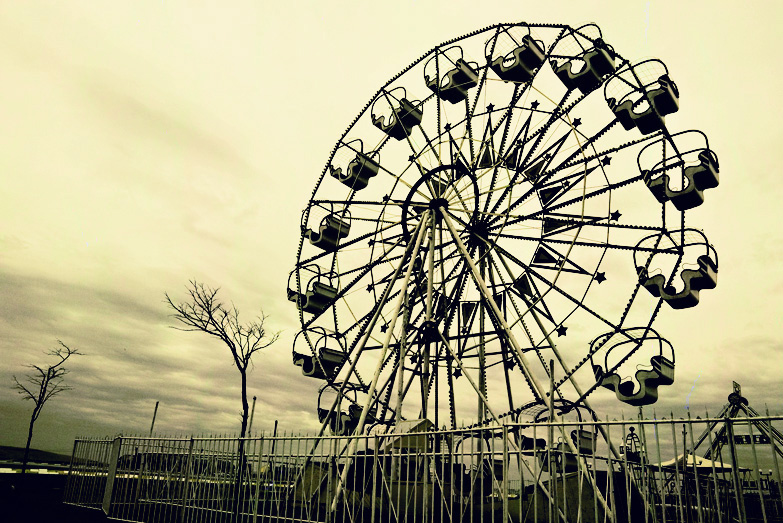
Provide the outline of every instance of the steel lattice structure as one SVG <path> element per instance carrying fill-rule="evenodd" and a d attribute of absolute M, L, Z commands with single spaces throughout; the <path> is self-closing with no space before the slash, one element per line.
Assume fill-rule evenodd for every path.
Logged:
<path fill-rule="evenodd" d="M 335 145 L 301 218 L 301 242 L 288 284 L 288 297 L 298 308 L 302 327 L 294 342 L 293 360 L 306 375 L 323 381 L 318 401 L 318 418 L 336 434 L 367 431 L 373 425 L 392 425 L 403 419 L 432 418 L 436 426 L 495 422 L 549 404 L 550 378 L 559 414 L 588 406 L 587 397 L 600 386 L 614 391 L 620 400 L 635 406 L 655 402 L 659 387 L 674 380 L 674 348 L 651 327 L 664 302 L 674 310 L 697 305 L 700 291 L 716 287 L 718 256 L 702 232 L 686 226 L 686 212 L 704 202 L 705 190 L 718 186 L 718 158 L 701 131 L 672 129 L 666 118 L 679 110 L 679 89 L 661 60 L 628 61 L 604 41 L 597 25 L 495 24 L 434 47 L 384 84 L 359 113 Z"/>

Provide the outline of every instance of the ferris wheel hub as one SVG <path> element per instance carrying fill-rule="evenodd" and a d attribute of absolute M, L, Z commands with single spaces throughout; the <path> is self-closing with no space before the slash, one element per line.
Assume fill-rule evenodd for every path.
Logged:
<path fill-rule="evenodd" d="M 446 212 L 453 211 L 459 213 L 460 220 L 468 224 L 476 221 L 478 213 L 479 189 L 475 174 L 459 163 L 440 165 L 423 173 L 419 179 L 412 185 L 403 203 L 402 210 L 403 237 L 407 243 L 411 238 L 412 223 L 418 222 L 424 210 L 432 210 L 436 218 Z"/>
<path fill-rule="evenodd" d="M 438 197 L 433 199 L 429 203 L 429 208 L 433 210 L 438 210 L 448 208 L 449 201 L 442 197 Z"/>

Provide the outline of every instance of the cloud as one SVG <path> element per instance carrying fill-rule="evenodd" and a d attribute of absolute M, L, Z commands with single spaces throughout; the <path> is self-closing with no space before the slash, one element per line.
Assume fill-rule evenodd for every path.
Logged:
<path fill-rule="evenodd" d="M 0 349 L 6 363 L 0 373 L 0 383 L 11 384 L 11 374 L 23 375 L 27 363 L 46 363 L 45 349 L 55 346 L 57 337 L 85 354 L 68 361 L 67 383 L 74 388 L 54 398 L 47 404 L 39 421 L 34 444 L 63 451 L 75 436 L 144 433 L 148 430 L 155 401 L 161 402 L 155 427 L 163 433 L 237 433 L 239 429 L 240 397 L 239 374 L 226 347 L 217 339 L 198 332 L 185 332 L 169 328 L 174 324 L 157 291 L 150 297 L 145 290 L 124 288 L 116 290 L 3 271 L 0 275 L 0 294 L 5 298 L 0 304 Z M 286 428 L 317 428 L 316 400 L 319 381 L 303 377 L 300 369 L 290 364 L 290 346 L 283 340 L 256 355 L 249 377 L 249 397 L 258 396 L 254 424 L 255 432 L 270 430 L 277 418 Z M 0 402 L 8 417 L 0 428 L 0 441 L 23 446 L 29 405 L 18 400 L 9 387 L 6 394 L 0 394 Z"/>

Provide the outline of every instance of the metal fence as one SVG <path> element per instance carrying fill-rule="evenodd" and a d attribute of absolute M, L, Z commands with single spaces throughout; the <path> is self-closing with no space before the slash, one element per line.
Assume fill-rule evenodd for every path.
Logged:
<path fill-rule="evenodd" d="M 154 522 L 390 522 L 559 522 L 783 522 L 780 485 L 782 458 L 780 416 L 748 418 L 629 420 L 597 422 L 517 424 L 458 430 L 425 431 L 427 424 L 410 422 L 393 432 L 351 437 L 285 435 L 242 439 L 225 437 L 80 439 L 75 442 L 64 502 L 102 510 L 113 519 Z"/>

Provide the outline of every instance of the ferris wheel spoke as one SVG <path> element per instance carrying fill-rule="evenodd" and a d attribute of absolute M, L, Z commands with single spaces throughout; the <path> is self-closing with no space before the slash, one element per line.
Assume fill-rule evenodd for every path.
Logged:
<path fill-rule="evenodd" d="M 606 158 L 610 155 L 623 150 L 655 139 L 660 137 L 662 133 L 658 132 L 635 139 L 616 146 L 604 149 L 600 151 L 595 149 L 595 141 L 599 138 L 612 127 L 613 123 L 609 123 L 605 128 L 586 139 L 582 146 L 581 150 L 577 151 L 544 174 L 543 178 L 548 179 L 563 170 L 575 167 L 582 164 L 586 164 L 600 159 L 603 165 L 610 165 Z M 594 153 L 591 155 L 583 155 L 579 158 L 579 153 L 583 151 L 589 147 Z"/>
<path fill-rule="evenodd" d="M 544 336 L 548 346 L 552 351 L 565 374 L 564 377 L 553 384 L 553 388 L 560 398 L 564 399 L 561 388 L 566 382 L 570 382 L 576 392 L 581 398 L 574 403 L 576 404 L 582 403 L 592 412 L 594 412 L 587 400 L 587 396 L 596 388 L 598 384 L 594 385 L 587 393 L 583 392 L 581 388 L 573 377 L 575 373 L 585 362 L 589 361 L 592 354 L 589 354 L 584 358 L 574 367 L 568 367 L 556 345 L 551 338 L 551 333 L 547 333 L 541 321 L 534 311 L 532 315 L 535 322 Z M 540 351 L 536 351 L 539 357 L 541 365 L 547 370 L 547 366 Z M 614 326 L 599 316 L 603 321 L 609 323 L 610 327 L 613 327 L 612 332 L 619 332 L 620 326 Z M 501 259 L 506 270 L 511 274 L 510 268 L 506 262 Z M 601 428 L 601 432 L 604 438 L 609 441 L 608 437 L 603 428 Z M 581 307 L 585 308 L 582 300 L 575 300 Z M 611 452 L 617 456 L 617 451 L 610 445 Z M 509 407 L 513 411 L 513 404 Z M 588 308 L 587 311 L 593 313 Z"/>
<path fill-rule="evenodd" d="M 434 154 L 439 166 L 443 165 L 443 160 L 442 162 L 441 154 L 439 150 L 435 148 L 432 141 L 427 134 L 425 130 L 422 127 L 420 130 L 426 142 L 427 146 L 432 152 Z M 425 152 L 423 147 L 419 153 L 418 151 L 418 156 L 420 156 Z"/>
<path fill-rule="evenodd" d="M 524 172 L 521 168 L 523 164 L 520 161 L 520 156 L 526 143 L 534 136 L 530 136 L 531 124 L 533 115 L 539 102 L 534 102 L 535 108 L 525 108 L 528 112 L 527 118 L 512 141 L 515 145 L 512 152 L 506 158 L 506 163 L 511 164 L 515 171 L 511 178 L 509 183 L 491 209 L 492 214 L 497 212 L 503 202 Z"/>
<path fill-rule="evenodd" d="M 500 324 L 508 339 L 515 351 L 520 362 L 520 367 L 527 380 L 531 385 L 531 391 L 537 399 L 546 401 L 544 397 L 543 389 L 537 379 L 529 372 L 527 361 L 522 352 L 521 346 L 517 341 L 513 333 L 502 317 L 498 308 L 491 294 L 473 261 L 470 257 L 468 251 L 462 243 L 448 213 L 444 213 L 442 217 L 465 260 L 471 270 L 471 274 L 476 285 L 483 295 L 485 300 L 489 305 L 492 313 Z"/>
<path fill-rule="evenodd" d="M 510 220 L 504 224 L 502 226 L 507 226 L 516 224 L 533 217 L 539 216 L 547 212 L 552 212 L 583 201 L 587 199 L 607 193 L 613 190 L 638 181 L 642 180 L 642 176 L 638 175 L 619 182 L 613 183 L 580 196 L 566 201 L 556 205 L 551 206 L 546 209 L 533 213 L 524 217 L 520 217 Z M 501 225 L 494 224 L 493 229 L 501 227 Z"/>
<path fill-rule="evenodd" d="M 551 113 L 550 119 L 528 137 L 532 115 L 531 111 L 526 122 L 517 134 L 518 150 L 514 152 L 516 158 L 529 141 L 535 139 L 535 141 L 524 159 L 519 163 L 519 167 L 512 180 L 516 181 L 522 172 L 527 179 L 533 183 L 533 187 L 509 206 L 511 210 L 531 196 L 538 188 L 540 184 L 549 181 L 553 175 L 566 167 L 577 165 L 582 162 L 572 162 L 572 160 L 581 154 L 584 158 L 584 149 L 609 129 L 614 124 L 611 123 L 592 137 L 588 138 L 576 129 L 581 123 L 580 119 L 571 120 L 567 110 L 559 110 L 567 96 L 557 105 L 557 109 Z M 532 158 L 531 157 L 551 126 L 559 119 L 569 126 L 568 132 L 542 152 Z M 560 150 L 564 142 L 572 133 L 576 136 L 581 136 L 586 139 L 583 144 L 577 139 L 578 144 L 575 151 L 564 160 L 560 162 L 552 169 L 547 169 L 555 156 Z M 501 205 L 507 195 L 505 192 L 496 203 L 493 212 Z M 543 161 L 547 154 L 551 157 L 549 162 Z M 568 110 L 581 100 L 581 98 L 569 106 Z M 619 150 L 630 145 L 630 143 L 615 149 Z M 519 138 L 524 132 L 524 139 Z M 566 120 L 562 120 L 565 114 Z"/>
<path fill-rule="evenodd" d="M 496 212 L 510 194 L 510 190 L 521 175 L 531 183 L 531 187 L 515 200 L 508 203 L 508 211 L 512 211 L 536 192 L 540 182 L 543 182 L 541 175 L 551 164 L 558 153 L 560 153 L 568 139 L 576 132 L 574 127 L 567 121 L 568 130 L 557 138 L 543 150 L 537 152 L 539 145 L 551 126 L 557 121 L 562 121 L 559 112 L 552 113 L 557 118 L 551 118 L 542 128 L 528 136 L 526 141 L 518 143 L 516 153 L 518 159 L 523 153 L 525 158 L 520 160 L 512 179 L 509 187 L 494 204 L 491 212 Z M 527 132 L 532 112 L 521 132 Z M 532 141 L 532 146 L 524 153 L 525 146 Z"/>
<path fill-rule="evenodd" d="M 501 261 L 505 268 L 510 278 L 519 278 L 521 275 L 514 275 L 507 263 L 505 259 L 511 261 L 522 269 L 524 273 L 532 276 L 542 283 L 547 289 L 546 293 L 552 290 L 568 300 L 578 308 L 583 310 L 592 316 L 613 329 L 618 328 L 619 324 L 615 324 L 605 318 L 584 304 L 584 300 L 576 298 L 556 285 L 556 278 L 552 279 L 543 276 L 542 270 L 563 270 L 563 268 L 558 269 L 557 265 L 550 267 L 544 267 L 543 265 L 527 264 L 523 262 L 503 248 L 498 246 L 497 252 Z M 543 301 L 543 296 L 536 287 L 530 285 L 530 280 L 523 289 L 530 288 L 532 292 L 528 293 L 519 291 L 513 293 L 519 296 L 526 303 L 530 301 L 530 297 L 535 298 L 537 294 Z M 588 276 L 595 280 L 598 273 L 592 274 L 577 266 L 577 269 L 573 269 L 566 271 Z M 562 265 L 574 263 L 564 258 Z M 529 297 L 522 295 L 527 293 Z"/>
<path fill-rule="evenodd" d="M 557 190 L 547 197 L 549 203 L 554 203 L 553 200 L 563 195 L 567 194 L 568 190 L 584 179 L 598 167 L 603 170 L 605 165 L 610 165 L 608 155 L 626 148 L 640 144 L 658 137 L 661 133 L 657 133 L 624 143 L 619 146 L 606 149 L 589 156 L 583 154 L 584 148 L 593 146 L 593 142 L 616 123 L 612 122 L 603 129 L 592 136 L 576 151 L 567 158 L 554 167 L 542 173 L 538 165 L 533 162 L 537 169 L 535 185 L 514 202 L 509 208 L 514 208 L 538 191 L 544 194 L 548 183 L 550 187 L 556 187 L 551 181 L 554 176 L 563 170 L 581 165 L 585 165 L 585 171 L 570 175 L 566 178 L 577 178 L 564 189 Z M 557 207 L 569 205 L 583 199 L 599 195 L 633 182 L 643 179 L 641 175 L 637 175 L 622 181 L 611 184 L 583 196 L 575 198 L 561 204 Z M 595 166 L 588 168 L 588 164 L 600 159 L 600 166 Z M 580 153 L 584 155 L 580 159 L 574 160 Z M 558 184 L 565 179 L 558 179 Z"/>
<path fill-rule="evenodd" d="M 499 169 L 504 165 L 508 164 L 507 160 L 504 156 L 506 143 L 512 120 L 512 114 L 517 102 L 526 90 L 529 84 L 524 85 L 520 91 L 521 84 L 516 84 L 511 99 L 511 103 L 504 112 L 499 121 L 496 128 L 492 131 L 492 135 L 499 130 L 501 125 L 503 125 L 503 131 L 501 141 L 496 155 L 498 159 L 494 168 L 492 177 L 489 188 L 489 193 L 491 194 L 496 183 Z M 484 203 L 483 211 L 487 213 L 492 198 L 487 198 Z"/>
<path fill-rule="evenodd" d="M 531 309 L 533 305 L 524 295 L 520 294 L 521 298 L 527 307 L 526 312 L 522 312 L 517 304 L 513 293 L 508 293 L 508 300 L 511 304 L 517 317 L 517 321 L 522 327 L 530 343 L 531 348 L 537 356 L 547 376 L 549 372 L 540 349 L 546 349 L 551 347 L 551 340 L 545 337 L 538 343 L 524 320 L 524 316 L 528 313 L 535 315 L 535 311 Z M 491 265 L 494 269 L 498 277 L 506 288 L 509 288 L 504 278 L 503 273 L 498 266 L 494 255 L 490 260 Z M 508 265 L 505 259 L 498 256 L 509 277 L 514 281 L 517 277 Z M 541 326 L 537 316 L 535 321 Z M 544 331 L 542 327 L 542 335 Z"/>
<path fill-rule="evenodd" d="M 566 142 L 572 134 L 573 129 L 568 130 L 546 149 L 531 159 L 529 155 L 525 162 L 524 175 L 531 183 L 531 187 L 516 199 L 508 204 L 508 212 L 512 211 L 534 194 L 540 189 L 544 181 L 540 176 L 542 172 L 545 172 L 555 156 L 560 152 Z M 493 212 L 497 210 L 497 202 Z"/>

